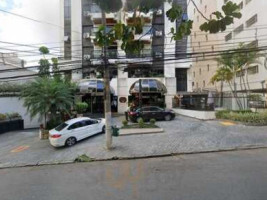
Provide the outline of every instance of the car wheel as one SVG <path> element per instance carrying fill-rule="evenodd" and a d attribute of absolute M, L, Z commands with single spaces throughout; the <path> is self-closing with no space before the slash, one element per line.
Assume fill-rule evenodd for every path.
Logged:
<path fill-rule="evenodd" d="M 75 137 L 71 137 L 67 139 L 65 143 L 67 147 L 68 146 L 69 147 L 75 145 L 77 141 Z"/>
<path fill-rule="evenodd" d="M 105 126 L 103 126 L 102 131 L 102 133 L 105 133 L 106 129 Z"/>
<path fill-rule="evenodd" d="M 170 121 L 172 117 L 171 118 L 171 114 L 170 116 L 169 114 L 165 116 L 165 121 Z"/>

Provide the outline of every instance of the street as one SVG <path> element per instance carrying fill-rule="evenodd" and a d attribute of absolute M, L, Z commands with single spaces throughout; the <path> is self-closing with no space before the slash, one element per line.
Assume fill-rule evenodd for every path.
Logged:
<path fill-rule="evenodd" d="M 113 161 L 49 166 L 6 169 L 0 170 L 0 188 L 1 200 L 67 200 L 92 200 L 101 200 L 105 199 L 118 200 L 144 199 L 149 200 L 226 200 L 265 200 L 267 195 L 267 173 L 266 169 L 267 161 L 267 150 L 263 149 L 261 150 L 253 150 L 204 154 L 184 155 L 172 157 L 146 159 L 138 160 Z"/>

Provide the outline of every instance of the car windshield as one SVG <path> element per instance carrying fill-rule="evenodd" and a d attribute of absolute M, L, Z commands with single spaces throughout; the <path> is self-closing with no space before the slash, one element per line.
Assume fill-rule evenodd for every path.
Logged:
<path fill-rule="evenodd" d="M 64 129 L 64 128 L 68 126 L 68 124 L 64 123 L 61 124 L 55 128 L 56 131 L 60 131 Z"/>

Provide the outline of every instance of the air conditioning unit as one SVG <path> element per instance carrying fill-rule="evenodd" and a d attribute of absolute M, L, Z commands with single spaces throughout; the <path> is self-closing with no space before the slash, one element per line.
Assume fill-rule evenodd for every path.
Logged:
<path fill-rule="evenodd" d="M 83 37 L 85 38 L 83 39 L 90 39 L 90 35 L 91 37 L 90 33 L 84 33 Z"/>
<path fill-rule="evenodd" d="M 159 16 L 163 14 L 163 13 L 162 9 L 158 9 L 160 10 L 157 10 L 156 15 Z"/>
<path fill-rule="evenodd" d="M 84 60 L 90 60 L 91 56 L 92 55 L 86 54 L 88 55 L 84 55 Z"/>
<path fill-rule="evenodd" d="M 155 31 L 155 36 L 160 37 L 162 37 L 163 33 L 163 31 Z"/>
<path fill-rule="evenodd" d="M 84 16 L 87 17 L 91 17 L 92 15 L 90 11 L 84 11 Z"/>

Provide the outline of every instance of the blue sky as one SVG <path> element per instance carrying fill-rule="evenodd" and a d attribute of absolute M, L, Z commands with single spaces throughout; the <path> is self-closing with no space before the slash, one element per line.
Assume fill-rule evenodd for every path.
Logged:
<path fill-rule="evenodd" d="M 0 8 L 5 10 L 9 11 L 15 8 L 18 8 L 22 6 L 22 1 L 20 0 L 0 0 Z"/>

